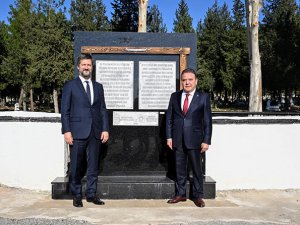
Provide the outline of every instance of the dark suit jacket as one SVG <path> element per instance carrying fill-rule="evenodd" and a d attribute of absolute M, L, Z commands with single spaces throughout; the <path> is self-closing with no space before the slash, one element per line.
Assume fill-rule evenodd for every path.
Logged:
<path fill-rule="evenodd" d="M 166 115 L 166 135 L 167 139 L 172 138 L 173 147 L 179 147 L 184 139 L 185 145 L 188 149 L 200 149 L 201 143 L 211 144 L 212 126 L 212 121 L 210 101 L 209 95 L 196 90 L 193 97 L 192 101 L 185 116 L 183 114 L 181 108 L 181 102 L 182 90 L 180 91 L 174 92 L 171 96 L 168 109 Z"/>
<path fill-rule="evenodd" d="M 81 81 L 79 77 L 67 82 L 64 86 L 62 93 L 61 111 L 62 133 L 71 132 L 74 139 L 84 139 L 88 137 L 92 128 L 96 138 L 100 139 L 100 135 L 102 131 L 109 131 L 108 118 L 104 97 L 104 93 L 102 84 L 92 81 L 93 85 L 94 95 L 94 100 L 92 105 L 90 105 L 87 94 Z"/>

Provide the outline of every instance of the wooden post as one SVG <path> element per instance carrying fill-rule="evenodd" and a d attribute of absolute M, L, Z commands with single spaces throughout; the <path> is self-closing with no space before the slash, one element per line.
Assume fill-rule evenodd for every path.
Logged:
<path fill-rule="evenodd" d="M 261 64 L 259 48 L 258 28 L 259 26 L 259 11 L 262 5 L 262 0 L 246 0 L 246 12 L 248 39 L 250 70 L 251 68 L 250 81 L 249 107 L 249 112 L 262 112 L 262 83 Z"/>
<path fill-rule="evenodd" d="M 186 58 L 186 54 L 180 54 L 180 78 L 179 76 L 180 84 L 180 90 L 181 90 L 183 89 L 181 79 L 181 74 L 184 69 L 186 69 L 186 63 L 187 65 Z"/>
<path fill-rule="evenodd" d="M 146 32 L 147 22 L 146 24 L 147 20 L 147 14 L 148 0 L 139 0 L 139 17 L 138 28 L 138 32 Z"/>

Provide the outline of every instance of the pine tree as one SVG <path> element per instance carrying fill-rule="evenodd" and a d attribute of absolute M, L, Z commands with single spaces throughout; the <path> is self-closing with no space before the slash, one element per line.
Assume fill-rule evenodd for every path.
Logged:
<path fill-rule="evenodd" d="M 163 21 L 162 15 L 158 8 L 158 6 L 154 4 L 150 9 L 148 15 L 147 28 L 148 26 L 148 32 L 158 32 L 165 33 L 167 32 L 167 28 L 165 23 Z"/>
<path fill-rule="evenodd" d="M 236 75 L 235 74 L 234 88 L 237 92 L 238 98 L 242 95 L 248 96 L 249 90 L 250 77 L 249 76 L 250 72 L 248 55 L 247 42 L 247 37 L 245 23 L 245 6 L 241 0 L 234 0 L 233 9 L 232 8 L 233 16 L 233 23 L 232 30 L 234 37 L 234 49 L 237 62 L 236 67 L 234 71 Z"/>
<path fill-rule="evenodd" d="M 108 19 L 106 15 L 106 8 L 102 0 L 72 0 L 71 3 L 70 12 L 72 31 L 106 31 L 110 30 L 110 25 Z"/>
<path fill-rule="evenodd" d="M 203 23 L 200 21 L 197 28 L 198 44 L 198 62 L 199 84 L 201 88 L 208 89 L 211 91 L 218 93 L 225 93 L 225 98 L 227 97 L 227 93 L 232 90 L 236 74 L 234 72 L 238 63 L 236 56 L 234 45 L 234 38 L 232 30 L 232 20 L 227 5 L 225 4 L 221 7 L 219 7 L 216 0 L 213 6 L 209 8 Z"/>
<path fill-rule="evenodd" d="M 177 33 L 191 33 L 195 32 L 192 26 L 192 18 L 189 13 L 189 9 L 187 3 L 184 1 L 186 0 L 180 0 L 179 4 L 178 5 L 178 9 L 177 9 L 175 14 L 176 16 L 176 18 L 173 23 L 174 26 L 173 31 Z"/>
<path fill-rule="evenodd" d="M 113 11 L 111 21 L 112 29 L 113 31 L 132 32 L 137 32 L 138 30 L 138 19 L 139 5 L 138 0 L 115 0 L 111 3 Z"/>
<path fill-rule="evenodd" d="M 59 91 L 62 87 L 65 81 L 72 78 L 73 70 L 73 48 L 71 40 L 70 24 L 67 20 L 64 11 L 61 10 L 62 4 L 58 1 L 52 1 L 58 4 L 55 5 L 51 5 L 48 0 L 39 0 L 39 11 L 37 12 L 35 28 L 34 30 L 36 35 L 33 43 L 30 47 L 30 54 L 28 57 L 31 63 L 30 73 L 35 75 L 36 80 L 40 81 L 44 92 L 48 92 L 48 94 L 52 96 L 52 100 L 54 103 L 54 111 L 58 113 L 58 97 Z"/>
<path fill-rule="evenodd" d="M 5 38 L 5 37 L 7 34 L 7 27 L 4 22 L 1 21 L 0 24 L 0 61 L 1 69 L 3 65 L 4 67 L 4 61 L 7 56 L 7 44 Z M 2 69 L 0 71 L 0 93 L 4 90 L 5 89 L 7 85 L 7 81 Z M 2 95 L 0 94 L 0 96 L 1 97 Z"/>
<path fill-rule="evenodd" d="M 299 90 L 300 83 L 299 72 L 300 72 L 299 68 L 299 42 L 299 30 L 300 21 L 299 8 L 295 0 L 287 0 L 283 1 L 275 0 L 267 0 L 263 8 L 264 18 L 262 22 L 262 39 L 261 43 L 262 47 L 262 66 L 264 73 L 264 86 L 275 95 L 279 95 L 283 91 L 285 91 L 285 96 L 291 95 L 291 91 Z"/>
<path fill-rule="evenodd" d="M 10 24 L 8 28 L 9 35 L 8 40 L 8 53 L 7 60 L 3 69 L 7 78 L 9 82 L 12 87 L 20 90 L 19 105 L 23 106 L 23 110 L 26 111 L 27 109 L 27 100 L 26 96 L 30 88 L 29 85 L 31 82 L 27 70 L 29 63 L 27 57 L 28 51 L 33 34 L 32 32 L 33 16 L 32 18 L 33 5 L 31 0 L 15 0 L 15 6 L 10 5 L 10 15 L 9 20 Z"/>

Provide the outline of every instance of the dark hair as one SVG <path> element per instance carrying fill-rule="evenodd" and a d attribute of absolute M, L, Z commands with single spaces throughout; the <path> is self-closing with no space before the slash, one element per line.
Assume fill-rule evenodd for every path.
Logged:
<path fill-rule="evenodd" d="M 90 54 L 81 53 L 78 57 L 77 60 L 77 66 L 79 66 L 79 65 L 81 61 L 81 60 L 86 59 L 90 59 L 93 63 L 92 55 Z"/>
<path fill-rule="evenodd" d="M 195 70 L 191 68 L 187 68 L 183 70 L 181 74 L 181 76 L 185 73 L 193 73 L 194 74 L 196 79 L 197 79 L 197 76 Z"/>

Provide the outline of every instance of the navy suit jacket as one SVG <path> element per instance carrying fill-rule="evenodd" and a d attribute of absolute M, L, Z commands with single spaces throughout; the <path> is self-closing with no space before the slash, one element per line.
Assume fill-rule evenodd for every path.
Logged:
<path fill-rule="evenodd" d="M 104 93 L 102 84 L 92 80 L 93 87 L 94 93 L 94 100 L 92 106 L 90 103 L 87 94 L 81 81 L 79 77 L 78 77 L 73 80 L 67 82 L 64 86 L 62 93 L 61 111 L 62 133 L 71 132 L 74 139 L 83 139 L 87 138 L 92 130 L 96 138 L 100 139 L 101 132 L 105 131 L 109 131 L 108 116 L 104 98 Z"/>
<path fill-rule="evenodd" d="M 212 121 L 210 101 L 209 95 L 196 90 L 187 112 L 186 115 L 183 115 L 181 107 L 181 102 L 182 90 L 180 91 L 174 92 L 171 96 L 168 109 L 166 115 L 166 135 L 167 139 L 172 138 L 173 147 L 177 148 L 181 146 L 183 139 L 185 146 L 189 149 L 200 149 L 201 143 L 211 144 L 212 128 Z"/>

